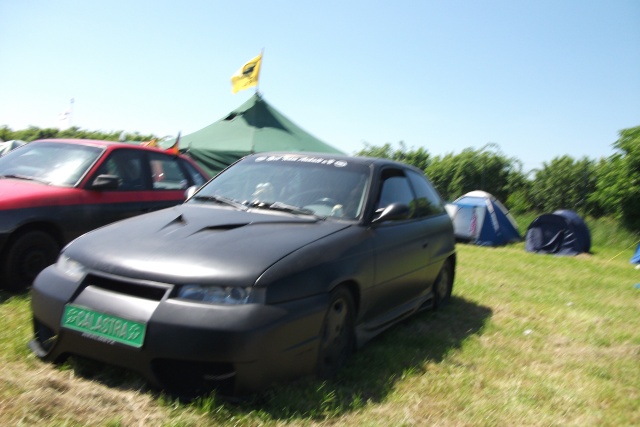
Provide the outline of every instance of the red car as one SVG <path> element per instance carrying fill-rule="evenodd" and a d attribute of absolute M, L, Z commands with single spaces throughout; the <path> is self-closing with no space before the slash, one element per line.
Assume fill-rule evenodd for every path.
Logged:
<path fill-rule="evenodd" d="M 59 140 L 35 140 L 0 157 L 0 287 L 15 291 L 27 288 L 39 272 L 47 266 L 54 263 L 61 248 L 70 241 L 86 232 L 118 220 L 180 204 L 185 200 L 185 190 L 192 186 L 202 186 L 210 177 L 189 158 L 157 149 L 124 143 L 90 140 Z"/>

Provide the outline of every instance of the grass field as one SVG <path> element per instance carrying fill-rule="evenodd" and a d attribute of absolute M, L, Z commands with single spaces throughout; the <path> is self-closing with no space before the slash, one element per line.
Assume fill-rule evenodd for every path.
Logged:
<path fill-rule="evenodd" d="M 594 239 L 592 254 L 573 257 L 557 257 L 525 253 L 522 243 L 497 249 L 458 244 L 459 261 L 452 304 L 437 312 L 425 312 L 387 331 L 356 353 L 339 377 L 327 383 L 312 379 L 272 387 L 262 396 L 236 404 L 211 396 L 192 403 L 181 403 L 151 390 L 134 374 L 77 360 L 58 367 L 40 362 L 26 347 L 31 335 L 29 295 L 0 294 L 0 426 L 88 426 L 288 426 L 451 426 L 627 426 L 640 425 L 640 288 L 640 272 L 629 263 L 637 237 L 616 230 L 612 222 L 589 223 Z"/>

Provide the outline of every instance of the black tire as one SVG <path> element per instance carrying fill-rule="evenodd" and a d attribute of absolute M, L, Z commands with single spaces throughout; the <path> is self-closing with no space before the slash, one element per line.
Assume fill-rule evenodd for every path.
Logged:
<path fill-rule="evenodd" d="M 331 300 L 326 312 L 320 336 L 320 345 L 318 357 L 317 372 L 318 378 L 327 379 L 334 377 L 345 364 L 350 355 L 353 353 L 355 340 L 354 329 L 354 305 L 351 293 L 346 288 L 337 288 L 331 294 Z"/>
<path fill-rule="evenodd" d="M 446 305 L 450 300 L 453 288 L 454 274 L 453 264 L 451 260 L 447 259 L 441 269 L 433 285 L 433 308 L 436 309 L 440 308 Z"/>
<path fill-rule="evenodd" d="M 56 261 L 60 248 L 56 241 L 48 233 L 41 231 L 30 231 L 18 237 L 11 244 L 6 253 L 7 255 L 3 267 L 3 285 L 5 289 L 16 292 L 26 290 L 32 283 L 39 272 Z"/>

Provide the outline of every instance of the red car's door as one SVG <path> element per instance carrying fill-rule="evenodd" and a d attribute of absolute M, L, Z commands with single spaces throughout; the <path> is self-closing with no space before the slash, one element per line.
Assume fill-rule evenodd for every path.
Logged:
<path fill-rule="evenodd" d="M 84 232 L 120 220 L 134 216 L 177 205 L 184 201 L 186 189 L 192 185 L 202 185 L 206 180 L 205 176 L 195 175 L 182 164 L 183 159 L 173 155 L 137 149 L 133 148 L 119 148 L 107 153 L 104 158 L 84 184 L 84 202 L 78 209 L 77 215 L 82 217 L 83 228 Z M 94 185 L 97 178 L 105 175 L 117 178 L 117 186 L 98 187 Z"/>

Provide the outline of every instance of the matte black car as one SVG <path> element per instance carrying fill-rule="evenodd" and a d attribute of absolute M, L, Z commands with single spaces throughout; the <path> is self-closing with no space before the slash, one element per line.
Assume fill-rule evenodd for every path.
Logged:
<path fill-rule="evenodd" d="M 69 355 L 78 355 L 139 371 L 154 385 L 176 393 L 195 394 L 214 389 L 236 394 L 261 390 L 273 382 L 313 373 L 330 378 L 342 367 L 350 353 L 375 335 L 417 311 L 443 304 L 451 296 L 456 262 L 453 229 L 440 197 L 419 169 L 387 160 L 300 154 L 254 154 L 230 166 L 181 205 L 116 223 L 88 233 L 72 242 L 62 252 L 56 264 L 45 269 L 33 283 L 32 304 L 35 337 L 30 344 L 33 351 L 44 360 L 59 361 Z"/>
<path fill-rule="evenodd" d="M 0 158 L 0 287 L 15 291 L 27 288 L 39 272 L 47 266 L 54 263 L 59 252 L 66 243 L 86 232 L 118 220 L 184 203 L 186 189 L 191 186 L 204 184 L 210 177 L 189 158 L 138 145 L 104 141 L 68 140 L 37 140 L 15 149 Z"/>

